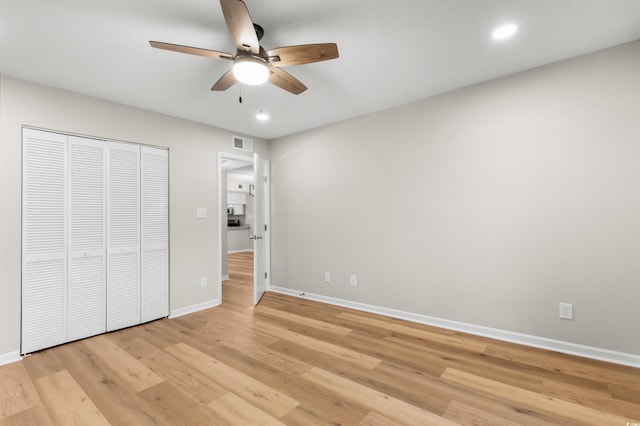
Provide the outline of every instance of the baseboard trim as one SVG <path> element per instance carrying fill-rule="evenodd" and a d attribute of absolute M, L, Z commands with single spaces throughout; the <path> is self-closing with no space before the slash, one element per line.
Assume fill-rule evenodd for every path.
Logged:
<path fill-rule="evenodd" d="M 243 249 L 241 250 L 233 250 L 227 251 L 227 254 L 243 253 L 248 252 L 252 252 L 255 250 L 251 249 Z"/>
<path fill-rule="evenodd" d="M 0 354 L 0 366 L 8 364 L 19 361 L 20 361 L 24 358 L 20 355 L 19 351 L 14 351 L 4 354 Z"/>
<path fill-rule="evenodd" d="M 211 308 L 220 305 L 220 302 L 218 298 L 212 300 L 192 305 L 186 307 L 173 310 L 170 312 L 169 319 L 173 319 L 182 316 L 197 312 L 202 310 Z"/>
<path fill-rule="evenodd" d="M 229 280 L 229 275 L 225 275 L 221 276 L 221 281 L 224 281 Z"/>
<path fill-rule="evenodd" d="M 408 312 L 326 296 L 270 285 L 270 291 L 353 309 L 387 316 L 433 326 L 528 346 L 582 357 L 631 367 L 640 368 L 640 356 L 636 355 L 546 338 L 460 322 Z"/>

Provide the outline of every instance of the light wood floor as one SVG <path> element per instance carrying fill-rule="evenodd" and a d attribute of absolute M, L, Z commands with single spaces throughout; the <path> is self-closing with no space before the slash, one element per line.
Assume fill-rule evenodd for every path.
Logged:
<path fill-rule="evenodd" d="M 9 425 L 235 425 L 276 424 L 303 425 L 328 424 L 361 425 L 448 425 L 622 425 L 640 423 L 640 370 L 566 356 L 271 293 L 267 293 L 258 307 L 252 308 L 252 261 L 250 253 L 230 255 L 230 280 L 223 284 L 223 306 L 171 320 L 166 319 L 41 351 L 19 362 L 0 367 L 0 426 Z"/>

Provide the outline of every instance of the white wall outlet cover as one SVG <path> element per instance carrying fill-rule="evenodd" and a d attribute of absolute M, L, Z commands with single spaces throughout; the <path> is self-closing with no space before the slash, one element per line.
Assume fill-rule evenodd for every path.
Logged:
<path fill-rule="evenodd" d="M 207 278 L 205 277 L 201 277 L 200 280 L 200 288 L 204 288 L 207 287 Z"/>
<path fill-rule="evenodd" d="M 350 275 L 350 285 L 353 286 L 357 286 L 357 275 Z"/>
<path fill-rule="evenodd" d="M 197 208 L 196 214 L 196 218 L 206 218 L 206 208 Z"/>
<path fill-rule="evenodd" d="M 331 273 L 329 272 L 325 272 L 324 275 L 324 281 L 328 283 L 331 281 Z"/>

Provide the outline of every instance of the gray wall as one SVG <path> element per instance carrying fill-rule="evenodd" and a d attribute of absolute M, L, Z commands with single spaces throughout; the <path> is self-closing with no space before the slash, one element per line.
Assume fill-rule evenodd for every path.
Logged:
<path fill-rule="evenodd" d="M 18 351 L 20 343 L 21 236 L 21 126 L 26 125 L 80 134 L 166 147 L 170 148 L 170 309 L 174 310 L 212 301 L 217 298 L 218 259 L 217 151 L 232 152 L 231 133 L 217 128 L 161 115 L 34 84 L 6 76 L 0 76 L 0 335 L 0 355 Z M 267 142 L 254 138 L 254 148 L 264 159 L 269 157 L 269 148 Z M 207 219 L 196 219 L 196 207 L 207 207 Z M 203 276 L 208 277 L 209 287 L 200 290 L 199 278 Z"/>
<path fill-rule="evenodd" d="M 640 41 L 628 44 L 396 108 L 273 141 L 271 145 L 272 194 L 272 284 L 312 293 L 479 325 L 640 355 L 640 153 Z M 558 319 L 558 302 L 574 303 L 574 321 Z M 348 274 L 359 275 L 358 287 L 348 286 Z M 323 283 L 323 271 L 331 271 L 333 283 Z"/>

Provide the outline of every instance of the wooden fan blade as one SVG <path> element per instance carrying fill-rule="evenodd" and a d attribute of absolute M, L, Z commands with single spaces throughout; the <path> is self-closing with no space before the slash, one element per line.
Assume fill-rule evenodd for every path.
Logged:
<path fill-rule="evenodd" d="M 210 91 L 223 91 L 228 89 L 234 85 L 237 81 L 231 69 L 223 74 L 213 86 Z"/>
<path fill-rule="evenodd" d="M 162 42 L 154 41 L 149 42 L 152 47 L 167 50 L 201 56 L 219 59 L 233 59 L 233 55 L 228 53 L 205 49 Z"/>
<path fill-rule="evenodd" d="M 267 55 L 271 64 L 280 67 L 305 64 L 334 59 L 339 57 L 338 49 L 336 43 L 323 43 L 321 44 L 312 44 L 283 47 L 276 48 L 268 51 Z"/>
<path fill-rule="evenodd" d="M 250 50 L 253 54 L 258 55 L 260 50 L 259 42 L 252 21 L 245 3 L 241 0 L 220 0 L 222 10 L 228 30 L 235 45 L 238 50 L 245 51 Z"/>
<path fill-rule="evenodd" d="M 293 94 L 297 95 L 307 90 L 307 87 L 297 79 L 290 74 L 283 70 L 277 67 L 270 67 L 271 75 L 270 73 L 269 82 L 272 84 Z"/>

